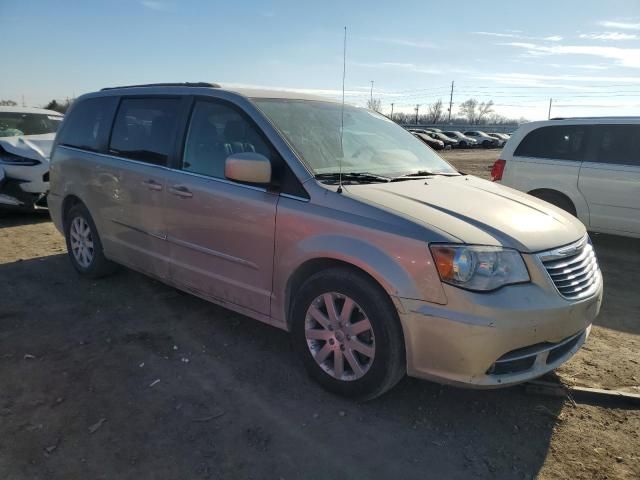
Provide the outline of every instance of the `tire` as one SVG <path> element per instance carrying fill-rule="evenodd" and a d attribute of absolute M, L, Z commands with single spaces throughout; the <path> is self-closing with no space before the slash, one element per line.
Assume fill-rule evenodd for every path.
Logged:
<path fill-rule="evenodd" d="M 65 218 L 64 226 L 64 230 L 67 249 L 70 260 L 77 272 L 86 277 L 91 278 L 99 278 L 111 274 L 117 269 L 117 265 L 109 260 L 104 256 L 102 244 L 95 224 L 87 208 L 82 204 L 77 204 L 70 208 Z M 80 251 L 84 249 L 86 255 L 79 253 L 78 240 L 81 245 Z M 83 235 L 79 230 L 82 230 L 87 233 Z"/>
<path fill-rule="evenodd" d="M 487 149 L 492 147 L 492 146 L 491 142 L 490 142 L 486 140 L 482 142 L 482 146 Z"/>
<path fill-rule="evenodd" d="M 292 311 L 292 339 L 294 347 L 310 376 L 328 391 L 346 397 L 361 400 L 369 400 L 381 395 L 393 387 L 406 374 L 406 363 L 404 339 L 397 311 L 384 290 L 366 275 L 347 268 L 336 268 L 316 273 L 307 280 L 296 294 Z M 348 298 L 353 301 L 353 309 L 346 323 L 339 323 L 338 317 L 331 323 L 326 301 L 332 301 L 338 314 L 342 314 Z M 335 326 L 325 329 L 317 318 Z M 363 330 L 367 319 L 369 328 Z"/>
<path fill-rule="evenodd" d="M 535 192 L 530 192 L 530 195 L 545 201 L 569 213 L 575 217 L 577 215 L 575 207 L 573 203 L 563 195 L 557 192 L 551 191 L 545 191 L 537 192 L 533 191 Z"/>

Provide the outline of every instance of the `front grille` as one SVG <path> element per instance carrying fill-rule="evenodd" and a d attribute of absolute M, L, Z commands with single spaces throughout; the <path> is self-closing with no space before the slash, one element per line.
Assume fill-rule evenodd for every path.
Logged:
<path fill-rule="evenodd" d="M 560 294 L 565 298 L 573 300 L 583 298 L 592 294 L 601 278 L 596 255 L 589 239 L 586 235 L 583 239 L 571 245 L 559 248 L 552 251 L 541 253 L 539 257 L 553 282 Z"/>

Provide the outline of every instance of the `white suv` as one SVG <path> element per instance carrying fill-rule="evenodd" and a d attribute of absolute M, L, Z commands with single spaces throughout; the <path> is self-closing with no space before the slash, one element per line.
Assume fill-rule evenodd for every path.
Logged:
<path fill-rule="evenodd" d="M 640 117 L 613 117 L 609 118 L 585 118 L 563 119 L 529 123 L 522 126 L 515 132 L 505 146 L 500 159 L 494 163 L 491 175 L 493 180 L 543 199 L 577 216 L 591 231 L 635 237 L 640 237 Z"/>

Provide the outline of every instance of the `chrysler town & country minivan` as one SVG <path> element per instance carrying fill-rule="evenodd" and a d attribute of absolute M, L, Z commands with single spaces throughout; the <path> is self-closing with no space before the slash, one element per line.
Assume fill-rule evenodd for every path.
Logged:
<path fill-rule="evenodd" d="M 49 207 L 53 221 L 66 238 L 70 261 L 80 274 L 96 278 L 111 272 L 119 263 L 205 299 L 290 332 L 294 346 L 310 375 L 328 390 L 354 398 L 374 398 L 392 387 L 405 375 L 463 386 L 485 388 L 511 385 L 542 375 L 568 360 L 585 341 L 602 302 L 602 278 L 592 245 L 581 222 L 562 210 L 523 193 L 457 171 L 407 131 L 376 112 L 306 95 L 279 91 L 224 89 L 215 84 L 195 83 L 119 87 L 81 96 L 73 105 L 57 135 L 52 156 Z"/>

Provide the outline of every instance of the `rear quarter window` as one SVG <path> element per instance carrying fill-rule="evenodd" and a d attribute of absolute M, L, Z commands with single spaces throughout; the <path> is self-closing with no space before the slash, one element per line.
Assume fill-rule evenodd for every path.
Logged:
<path fill-rule="evenodd" d="M 601 163 L 640 166 L 640 125 L 600 125 L 596 127 L 598 131 L 597 150 L 596 161 Z"/>
<path fill-rule="evenodd" d="M 118 98 L 109 96 L 80 100 L 67 115 L 62 128 L 58 135 L 58 144 L 98 152 L 105 151 L 110 128 L 117 105 Z"/>
<path fill-rule="evenodd" d="M 560 125 L 542 127 L 532 131 L 524 137 L 514 152 L 514 156 L 523 157 L 580 161 L 583 160 L 587 138 L 587 133 L 588 127 L 581 125 Z"/>

